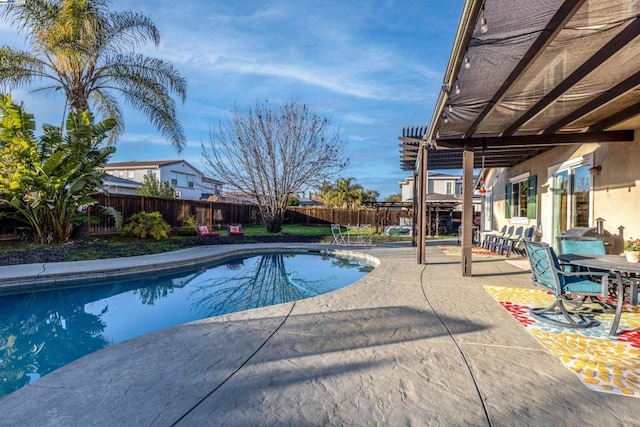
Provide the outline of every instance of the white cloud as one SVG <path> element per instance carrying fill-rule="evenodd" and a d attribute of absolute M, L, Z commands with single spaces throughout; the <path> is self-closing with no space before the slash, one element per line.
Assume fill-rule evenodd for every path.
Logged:
<path fill-rule="evenodd" d="M 182 121 L 188 142 L 182 154 L 178 154 L 168 141 L 138 112 L 133 111 L 122 102 L 126 124 L 125 133 L 117 145 L 116 161 L 183 158 L 198 167 L 201 141 L 208 141 L 208 127 L 227 117 L 235 104 L 243 108 L 264 99 L 274 103 L 295 97 L 331 119 L 348 143 L 348 154 L 355 160 L 343 176 L 354 176 L 362 186 L 380 191 L 383 196 L 398 192 L 397 182 L 406 174 L 400 170 L 397 137 L 404 126 L 428 123 L 442 79 L 463 1 L 385 0 L 378 1 L 308 0 L 248 0 L 236 1 L 208 0 L 185 0 L 175 3 L 158 0 L 120 0 L 111 4 L 115 9 L 139 12 L 150 17 L 160 30 L 162 42 L 158 49 L 151 45 L 144 47 L 143 53 L 169 61 L 187 78 L 188 88 L 187 103 L 178 106 L 178 116 Z M 14 99 L 24 100 L 28 111 L 35 113 L 39 125 L 46 116 L 56 120 L 62 115 L 62 104 L 35 97 L 25 91 L 13 91 Z M 0 44 L 18 45 L 22 40 L 8 24 L 0 19 Z"/>

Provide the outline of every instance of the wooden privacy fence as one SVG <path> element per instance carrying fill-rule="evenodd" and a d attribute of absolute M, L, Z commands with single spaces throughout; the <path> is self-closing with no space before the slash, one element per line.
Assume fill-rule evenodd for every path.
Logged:
<path fill-rule="evenodd" d="M 99 203 L 89 207 L 87 212 L 91 219 L 86 231 L 89 235 L 117 233 L 114 218 L 105 213 L 101 206 L 111 207 L 123 215 L 124 220 L 139 212 L 160 212 L 163 218 L 174 230 L 184 225 L 185 218 L 193 217 L 198 224 L 204 224 L 213 229 L 221 229 L 232 223 L 239 223 L 245 225 L 258 225 L 262 223 L 257 206 L 204 201 L 181 200 L 165 199 L 132 195 L 100 195 L 93 196 Z M 333 223 L 344 225 L 352 225 L 371 224 L 375 231 L 381 233 L 386 225 L 399 225 L 410 217 L 409 211 L 390 208 L 363 209 L 314 208 L 296 207 L 289 207 L 285 215 L 285 223 L 312 225 L 325 225 Z M 26 225 L 4 217 L 0 222 L 0 238 L 16 238 L 25 233 Z"/>
<path fill-rule="evenodd" d="M 98 234 L 115 233 L 115 226 L 113 218 L 103 212 L 99 205 L 111 207 L 123 214 L 125 220 L 134 214 L 140 212 L 160 212 L 164 220 L 174 229 L 183 226 L 186 218 L 193 217 L 198 224 L 203 224 L 215 229 L 225 228 L 229 223 L 240 223 L 246 225 L 260 224 L 260 218 L 257 206 L 204 201 L 182 200 L 165 199 L 132 195 L 98 195 L 93 197 L 98 201 L 98 205 L 89 207 L 88 213 L 92 219 L 89 225 L 88 234 Z M 98 217 L 97 223 L 91 223 Z"/>
<path fill-rule="evenodd" d="M 408 218 L 410 212 L 406 210 L 385 208 L 371 209 L 350 209 L 289 207 L 286 214 L 287 222 L 299 224 L 332 224 L 351 225 L 370 224 L 374 227 L 376 232 L 381 233 L 386 225 L 399 225 L 401 222 L 401 218 Z"/>

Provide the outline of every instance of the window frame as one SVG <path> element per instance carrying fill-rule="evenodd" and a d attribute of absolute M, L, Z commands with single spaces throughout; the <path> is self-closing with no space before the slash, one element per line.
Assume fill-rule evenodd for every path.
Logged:
<path fill-rule="evenodd" d="M 505 218 L 518 221 L 528 222 L 528 220 L 537 218 L 537 175 L 530 176 L 528 172 L 511 178 L 505 188 Z M 526 187 L 523 187 L 523 183 L 526 183 Z"/>

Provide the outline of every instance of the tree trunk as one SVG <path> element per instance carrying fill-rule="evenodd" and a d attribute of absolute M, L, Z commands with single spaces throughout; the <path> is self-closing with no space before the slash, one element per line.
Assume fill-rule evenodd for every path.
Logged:
<path fill-rule="evenodd" d="M 280 216 L 274 216 L 269 218 L 265 218 L 264 222 L 268 232 L 271 233 L 277 233 L 281 232 L 282 228 L 283 218 Z"/>

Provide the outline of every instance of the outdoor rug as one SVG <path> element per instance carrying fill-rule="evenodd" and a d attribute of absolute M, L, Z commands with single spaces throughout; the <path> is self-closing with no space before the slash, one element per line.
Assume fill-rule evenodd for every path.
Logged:
<path fill-rule="evenodd" d="M 591 328 L 579 329 L 557 327 L 536 320 L 530 317 L 529 312 L 530 307 L 550 306 L 555 298 L 548 292 L 542 290 L 504 287 L 485 286 L 485 289 L 549 351 L 560 359 L 563 364 L 577 375 L 588 388 L 597 391 L 636 397 L 640 397 L 640 306 L 633 307 L 626 304 L 619 326 L 622 332 L 615 336 L 610 336 L 609 331 L 614 314 L 598 314 L 594 317 L 599 321 L 599 325 Z"/>
<path fill-rule="evenodd" d="M 504 256 L 506 255 L 501 255 L 497 253 L 492 252 L 489 250 L 481 247 L 477 247 L 473 246 L 472 249 L 472 256 Z M 461 246 L 437 246 L 444 254 L 454 256 L 460 256 L 461 252 Z M 517 257 L 517 255 L 512 253 L 511 257 Z"/>

